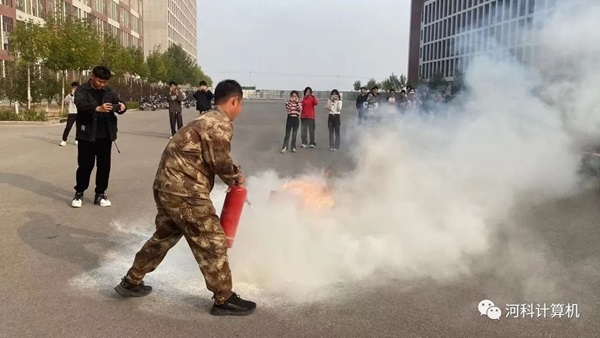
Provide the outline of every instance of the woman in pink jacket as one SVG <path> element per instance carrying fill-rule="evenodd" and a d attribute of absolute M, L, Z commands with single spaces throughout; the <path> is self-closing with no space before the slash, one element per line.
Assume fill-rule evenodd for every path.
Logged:
<path fill-rule="evenodd" d="M 310 87 L 306 87 L 304 91 L 304 96 L 302 100 L 301 127 L 301 137 L 302 143 L 301 147 L 305 148 L 309 145 L 311 149 L 316 147 L 315 138 L 315 108 L 318 104 L 317 98 L 313 95 L 313 91 Z M 310 144 L 308 141 L 307 136 L 307 132 L 310 132 Z"/>

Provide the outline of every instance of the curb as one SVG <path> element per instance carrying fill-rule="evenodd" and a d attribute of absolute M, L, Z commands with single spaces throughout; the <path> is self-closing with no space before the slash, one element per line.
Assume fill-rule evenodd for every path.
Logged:
<path fill-rule="evenodd" d="M 0 121 L 0 126 L 42 126 L 60 124 L 62 120 L 56 119 L 52 119 L 54 120 L 46 121 Z"/>

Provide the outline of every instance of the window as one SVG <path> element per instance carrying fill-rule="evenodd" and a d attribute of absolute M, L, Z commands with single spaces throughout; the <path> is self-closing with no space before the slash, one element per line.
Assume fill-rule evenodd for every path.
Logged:
<path fill-rule="evenodd" d="M 527 4 L 526 0 L 520 0 L 519 5 L 519 16 L 525 16 L 527 13 Z"/>
<path fill-rule="evenodd" d="M 528 0 L 528 14 L 532 14 L 534 13 L 535 9 L 536 0 Z"/>

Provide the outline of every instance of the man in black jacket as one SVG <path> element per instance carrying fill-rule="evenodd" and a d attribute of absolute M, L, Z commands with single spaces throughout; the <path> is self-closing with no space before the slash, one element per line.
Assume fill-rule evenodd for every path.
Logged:
<path fill-rule="evenodd" d="M 207 82 L 202 80 L 199 84 L 199 89 L 192 95 L 196 100 L 196 108 L 200 115 L 209 110 L 212 109 L 212 101 L 214 97 L 213 93 L 207 89 Z"/>
<path fill-rule="evenodd" d="M 117 114 L 123 114 L 126 110 L 126 106 L 116 93 L 107 86 L 111 75 L 110 68 L 103 66 L 97 66 L 92 71 L 91 79 L 76 90 L 74 101 L 77 108 L 77 124 L 76 139 L 78 143 L 78 168 L 76 174 L 76 193 L 70 206 L 78 208 L 82 206 L 82 200 L 84 192 L 89 186 L 91 173 L 97 160 L 96 184 L 94 204 L 106 207 L 112 205 L 105 193 L 108 185 L 111 163 L 111 155 L 112 143 L 117 137 Z"/>

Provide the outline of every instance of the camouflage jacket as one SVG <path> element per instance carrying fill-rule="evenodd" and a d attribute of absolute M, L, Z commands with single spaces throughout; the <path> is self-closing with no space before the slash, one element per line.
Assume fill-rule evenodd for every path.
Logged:
<path fill-rule="evenodd" d="M 233 126 L 231 121 L 224 112 L 217 108 L 209 111 L 186 125 L 175 134 L 164 150 L 158 168 L 153 186 L 154 190 L 185 197 L 207 199 L 214 186 L 215 176 L 219 176 L 225 184 L 232 185 L 240 178 L 241 174 L 239 166 L 235 165 L 230 155 L 231 141 L 233 134 Z"/>

